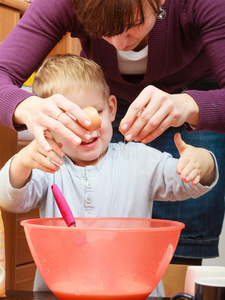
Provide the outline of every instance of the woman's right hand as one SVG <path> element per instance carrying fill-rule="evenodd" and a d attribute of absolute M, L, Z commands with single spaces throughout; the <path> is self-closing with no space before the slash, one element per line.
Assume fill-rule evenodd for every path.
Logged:
<path fill-rule="evenodd" d="M 58 94 L 56 94 L 45 99 L 34 96 L 29 97 L 20 103 L 16 108 L 14 114 L 14 124 L 25 124 L 30 132 L 34 135 L 37 141 L 43 150 L 47 152 L 51 152 L 51 148 L 44 135 L 49 131 L 49 129 L 54 131 L 61 135 L 70 142 L 76 145 L 80 144 L 82 140 L 88 141 L 91 134 L 74 120 L 77 120 L 86 127 L 90 126 L 91 122 L 88 116 L 83 112 L 81 108 L 63 96 Z"/>
<path fill-rule="evenodd" d="M 199 108 L 195 100 L 191 96 L 186 93 L 178 94 L 169 94 L 151 85 L 145 87 L 135 100 L 131 104 L 120 125 L 120 130 L 127 141 L 141 141 L 142 143 L 146 143 L 150 142 L 162 134 L 167 129 L 170 127 L 178 127 L 182 125 L 186 122 L 192 125 L 193 127 L 198 125 L 199 121 Z"/>

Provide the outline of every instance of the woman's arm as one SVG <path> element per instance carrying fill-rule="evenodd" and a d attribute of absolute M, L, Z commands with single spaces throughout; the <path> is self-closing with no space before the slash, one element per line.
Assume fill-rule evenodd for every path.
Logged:
<path fill-rule="evenodd" d="M 206 130 L 220 132 L 225 132 L 225 53 L 223 49 L 225 48 L 225 19 L 223 11 L 225 11 L 225 2 L 221 0 L 215 2 L 208 0 L 199 0 L 195 1 L 189 1 L 187 6 L 183 1 L 179 1 L 179 17 L 182 35 L 185 45 L 189 45 L 195 56 L 193 54 L 193 62 L 196 55 L 196 65 L 193 64 L 192 71 L 185 74 L 181 73 L 186 80 L 190 77 L 188 82 L 193 82 L 201 78 L 196 76 L 205 76 L 209 73 L 208 66 L 211 66 L 213 73 L 222 89 L 205 91 L 191 90 L 179 95 L 171 95 L 150 86 L 144 89 L 135 100 L 132 104 L 121 124 L 121 132 L 129 139 L 140 140 L 145 143 L 154 139 L 171 126 L 177 127 L 186 122 L 190 123 L 197 131 Z M 176 74 L 169 79 L 171 82 L 179 80 Z M 166 50 L 172 54 L 176 49 L 170 48 Z M 176 33 L 171 32 L 172 37 L 176 37 Z M 176 1 L 171 1 L 171 5 L 175 5 Z M 182 55 L 182 46 L 179 51 Z M 174 63 L 176 66 L 176 59 Z"/>
<path fill-rule="evenodd" d="M 192 28 L 193 35 L 195 39 L 198 39 L 208 60 L 207 63 L 211 65 L 212 71 L 221 89 L 216 90 L 202 91 L 191 90 L 186 92 L 195 99 L 200 111 L 200 122 L 197 128 L 198 131 L 202 130 L 206 130 L 225 133 L 225 87 L 225 53 L 223 49 L 225 48 L 225 1 L 221 0 L 216 1 L 206 0 L 199 0 L 197 1 L 192 1 L 191 4 L 186 7 L 186 19 L 181 19 L 184 30 L 188 28 Z"/>
<path fill-rule="evenodd" d="M 0 46 L 0 96 L 1 102 L 0 123 L 21 130 L 27 127 L 37 140 L 43 149 L 47 151 L 52 150 L 47 142 L 44 134 L 45 130 L 50 128 L 64 136 L 73 143 L 78 144 L 87 132 L 72 119 L 68 115 L 60 118 L 60 123 L 56 118 L 57 114 L 62 110 L 68 112 L 82 123 L 87 126 L 90 122 L 89 118 L 84 114 L 80 108 L 64 97 L 59 95 L 51 97 L 47 99 L 42 99 L 19 88 L 38 67 L 52 49 L 67 32 L 71 30 L 75 34 L 79 30 L 80 24 L 77 19 L 70 0 L 34 0 L 17 25 Z"/>
<path fill-rule="evenodd" d="M 19 129 L 13 122 L 13 116 L 17 106 L 25 99 L 32 95 L 31 94 L 19 88 L 39 66 L 48 54 L 64 35 L 74 27 L 76 20 L 76 16 L 70 0 L 51 0 L 47 1 L 43 0 L 34 0 L 29 7 L 21 19 L 12 31 L 0 45 L 0 96 L 1 102 L 0 123 L 12 127 Z M 24 123 L 30 125 L 23 121 L 18 124 Z"/>

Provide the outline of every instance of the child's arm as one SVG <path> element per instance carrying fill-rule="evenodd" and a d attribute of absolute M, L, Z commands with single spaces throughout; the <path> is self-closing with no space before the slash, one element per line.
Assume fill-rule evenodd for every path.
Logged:
<path fill-rule="evenodd" d="M 187 144 L 183 141 L 179 133 L 176 133 L 174 137 L 174 141 L 179 152 L 180 156 L 178 161 L 176 170 L 180 177 L 185 183 L 192 182 L 193 185 L 197 185 L 199 182 L 203 185 L 210 186 L 215 179 L 216 171 L 215 163 L 213 158 L 209 151 L 203 148 L 197 148 Z"/>
<path fill-rule="evenodd" d="M 41 170 L 45 172 L 52 173 L 59 170 L 59 166 L 55 164 L 61 165 L 64 163 L 60 157 L 64 156 L 64 153 L 61 148 L 62 144 L 57 144 L 54 140 L 46 138 L 48 142 L 52 148 L 52 151 L 46 152 L 40 147 L 36 140 L 33 140 L 31 143 L 16 154 L 11 163 L 9 171 L 9 177 L 11 185 L 15 188 L 21 188 L 26 185 L 28 181 L 31 174 L 32 169 L 37 169 Z M 52 161 L 48 160 L 51 159 Z M 52 163 L 55 162 L 56 164 Z"/>

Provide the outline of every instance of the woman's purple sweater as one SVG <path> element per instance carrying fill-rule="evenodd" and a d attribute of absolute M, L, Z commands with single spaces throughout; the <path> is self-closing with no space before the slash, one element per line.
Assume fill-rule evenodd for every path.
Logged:
<path fill-rule="evenodd" d="M 115 48 L 102 39 L 90 38 L 77 18 L 70 0 L 34 0 L 18 24 L 0 46 L 0 99 L 1 103 L 0 118 L 0 123 L 8 126 L 13 127 L 12 116 L 17 105 L 31 94 L 19 88 L 23 83 L 37 68 L 51 50 L 66 33 L 70 32 L 72 37 L 79 37 L 83 50 L 83 55 L 96 61 L 103 69 L 112 93 L 118 97 L 132 102 L 144 87 L 151 84 L 167 92 L 172 92 L 199 79 L 206 78 L 216 78 L 221 88 L 220 90 L 204 91 L 196 91 L 192 90 L 187 92 L 198 102 L 200 110 L 200 123 L 196 130 L 205 130 L 225 132 L 225 0 L 166 0 L 163 7 L 167 12 L 167 17 L 163 20 L 158 20 L 149 35 L 148 60 L 147 72 L 141 82 L 134 84 L 128 82 L 123 79 L 118 68 L 117 57 Z M 18 130 L 24 128 L 19 126 Z"/>

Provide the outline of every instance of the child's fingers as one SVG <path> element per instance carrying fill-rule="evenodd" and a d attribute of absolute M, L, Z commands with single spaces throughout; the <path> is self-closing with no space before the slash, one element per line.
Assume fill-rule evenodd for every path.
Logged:
<path fill-rule="evenodd" d="M 195 185 L 199 183 L 200 179 L 199 170 L 196 168 L 192 168 L 194 167 L 190 164 L 188 164 L 182 171 L 180 176 L 181 180 L 182 180 L 186 183 L 192 182 L 193 185 Z"/>
<path fill-rule="evenodd" d="M 186 167 L 186 171 L 184 172 L 187 172 L 187 168 L 189 168 L 186 166 L 189 166 L 190 162 L 189 156 L 184 154 L 184 152 L 180 158 L 179 158 L 177 163 L 176 170 L 177 174 L 181 175 L 180 174 L 185 171 L 184 170 Z"/>
<path fill-rule="evenodd" d="M 45 166 L 51 169 L 55 170 L 56 169 L 52 168 L 51 164 L 56 164 L 60 166 L 61 165 L 63 164 L 63 160 L 61 159 L 65 154 L 61 148 L 62 148 L 62 144 L 61 143 L 57 143 L 53 140 L 51 139 L 47 139 L 48 142 L 51 147 L 51 151 L 47 153 L 48 152 L 44 152 L 42 148 L 36 143 L 35 145 L 37 148 L 37 152 L 40 154 L 39 159 L 41 159 L 40 163 L 44 166 L 46 162 L 46 159 L 47 157 L 49 162 L 52 161 L 50 165 L 48 162 L 47 165 L 49 166 Z M 36 161 L 38 161 L 37 159 Z"/>
<path fill-rule="evenodd" d="M 182 171 L 184 168 L 186 164 L 184 160 L 179 159 L 177 163 L 176 170 L 177 174 L 180 175 L 181 175 Z"/>
<path fill-rule="evenodd" d="M 56 164 L 60 166 L 63 164 L 63 159 L 62 161 L 61 156 L 64 156 L 64 153 L 62 149 L 61 148 L 60 144 L 58 144 L 53 140 L 48 140 L 48 141 L 51 146 L 51 151 L 49 152 L 45 152 L 40 146 L 35 139 L 32 143 L 31 145 L 30 143 L 30 150 L 29 152 L 30 156 L 36 163 L 51 169 L 56 170 L 55 168 L 52 168 L 52 163 Z M 38 168 L 39 169 L 39 167 L 35 166 L 34 168 Z M 48 162 L 47 160 L 48 158 Z M 43 170 L 45 169 L 41 169 Z"/>
<path fill-rule="evenodd" d="M 186 144 L 182 139 L 180 133 L 176 133 L 174 136 L 174 141 L 176 146 L 178 150 L 180 155 L 181 155 L 184 150 L 186 149 Z"/>
<path fill-rule="evenodd" d="M 47 158 L 49 159 L 54 163 L 60 166 L 63 165 L 63 161 L 59 155 L 58 155 L 53 151 L 52 151 L 49 153 L 48 154 Z"/>
<path fill-rule="evenodd" d="M 39 165 L 36 169 L 40 170 L 46 173 L 52 173 L 52 174 L 56 172 L 57 171 L 59 171 L 57 169 L 49 168 L 43 165 Z"/>
<path fill-rule="evenodd" d="M 195 179 L 192 181 L 192 185 L 197 185 L 200 181 L 201 177 L 200 179 L 200 175 L 197 175 Z"/>
<path fill-rule="evenodd" d="M 63 150 L 62 149 L 62 145 L 61 143 L 57 143 L 53 140 L 50 139 L 49 141 L 47 138 L 49 145 L 50 143 L 51 148 L 53 151 L 47 153 L 47 156 L 49 156 L 51 152 L 55 152 L 58 156 L 63 157 L 65 154 Z"/>
<path fill-rule="evenodd" d="M 37 142 L 38 141 L 34 140 L 24 149 L 27 149 L 26 161 L 26 165 L 32 168 L 33 169 L 38 169 L 45 172 L 52 173 L 58 171 L 60 167 L 59 166 L 63 164 L 63 161 L 59 155 L 64 153 L 59 145 L 53 140 L 49 140 L 50 145 L 51 143 L 51 148 L 52 150 L 48 153 L 43 150 Z M 61 151 L 62 153 L 59 152 Z"/>
<path fill-rule="evenodd" d="M 52 173 L 53 173 L 59 170 L 60 168 L 59 166 L 50 159 L 49 158 L 42 155 L 37 155 L 36 164 L 35 168 L 45 172 Z M 51 152 L 53 152 L 52 150 Z"/>

